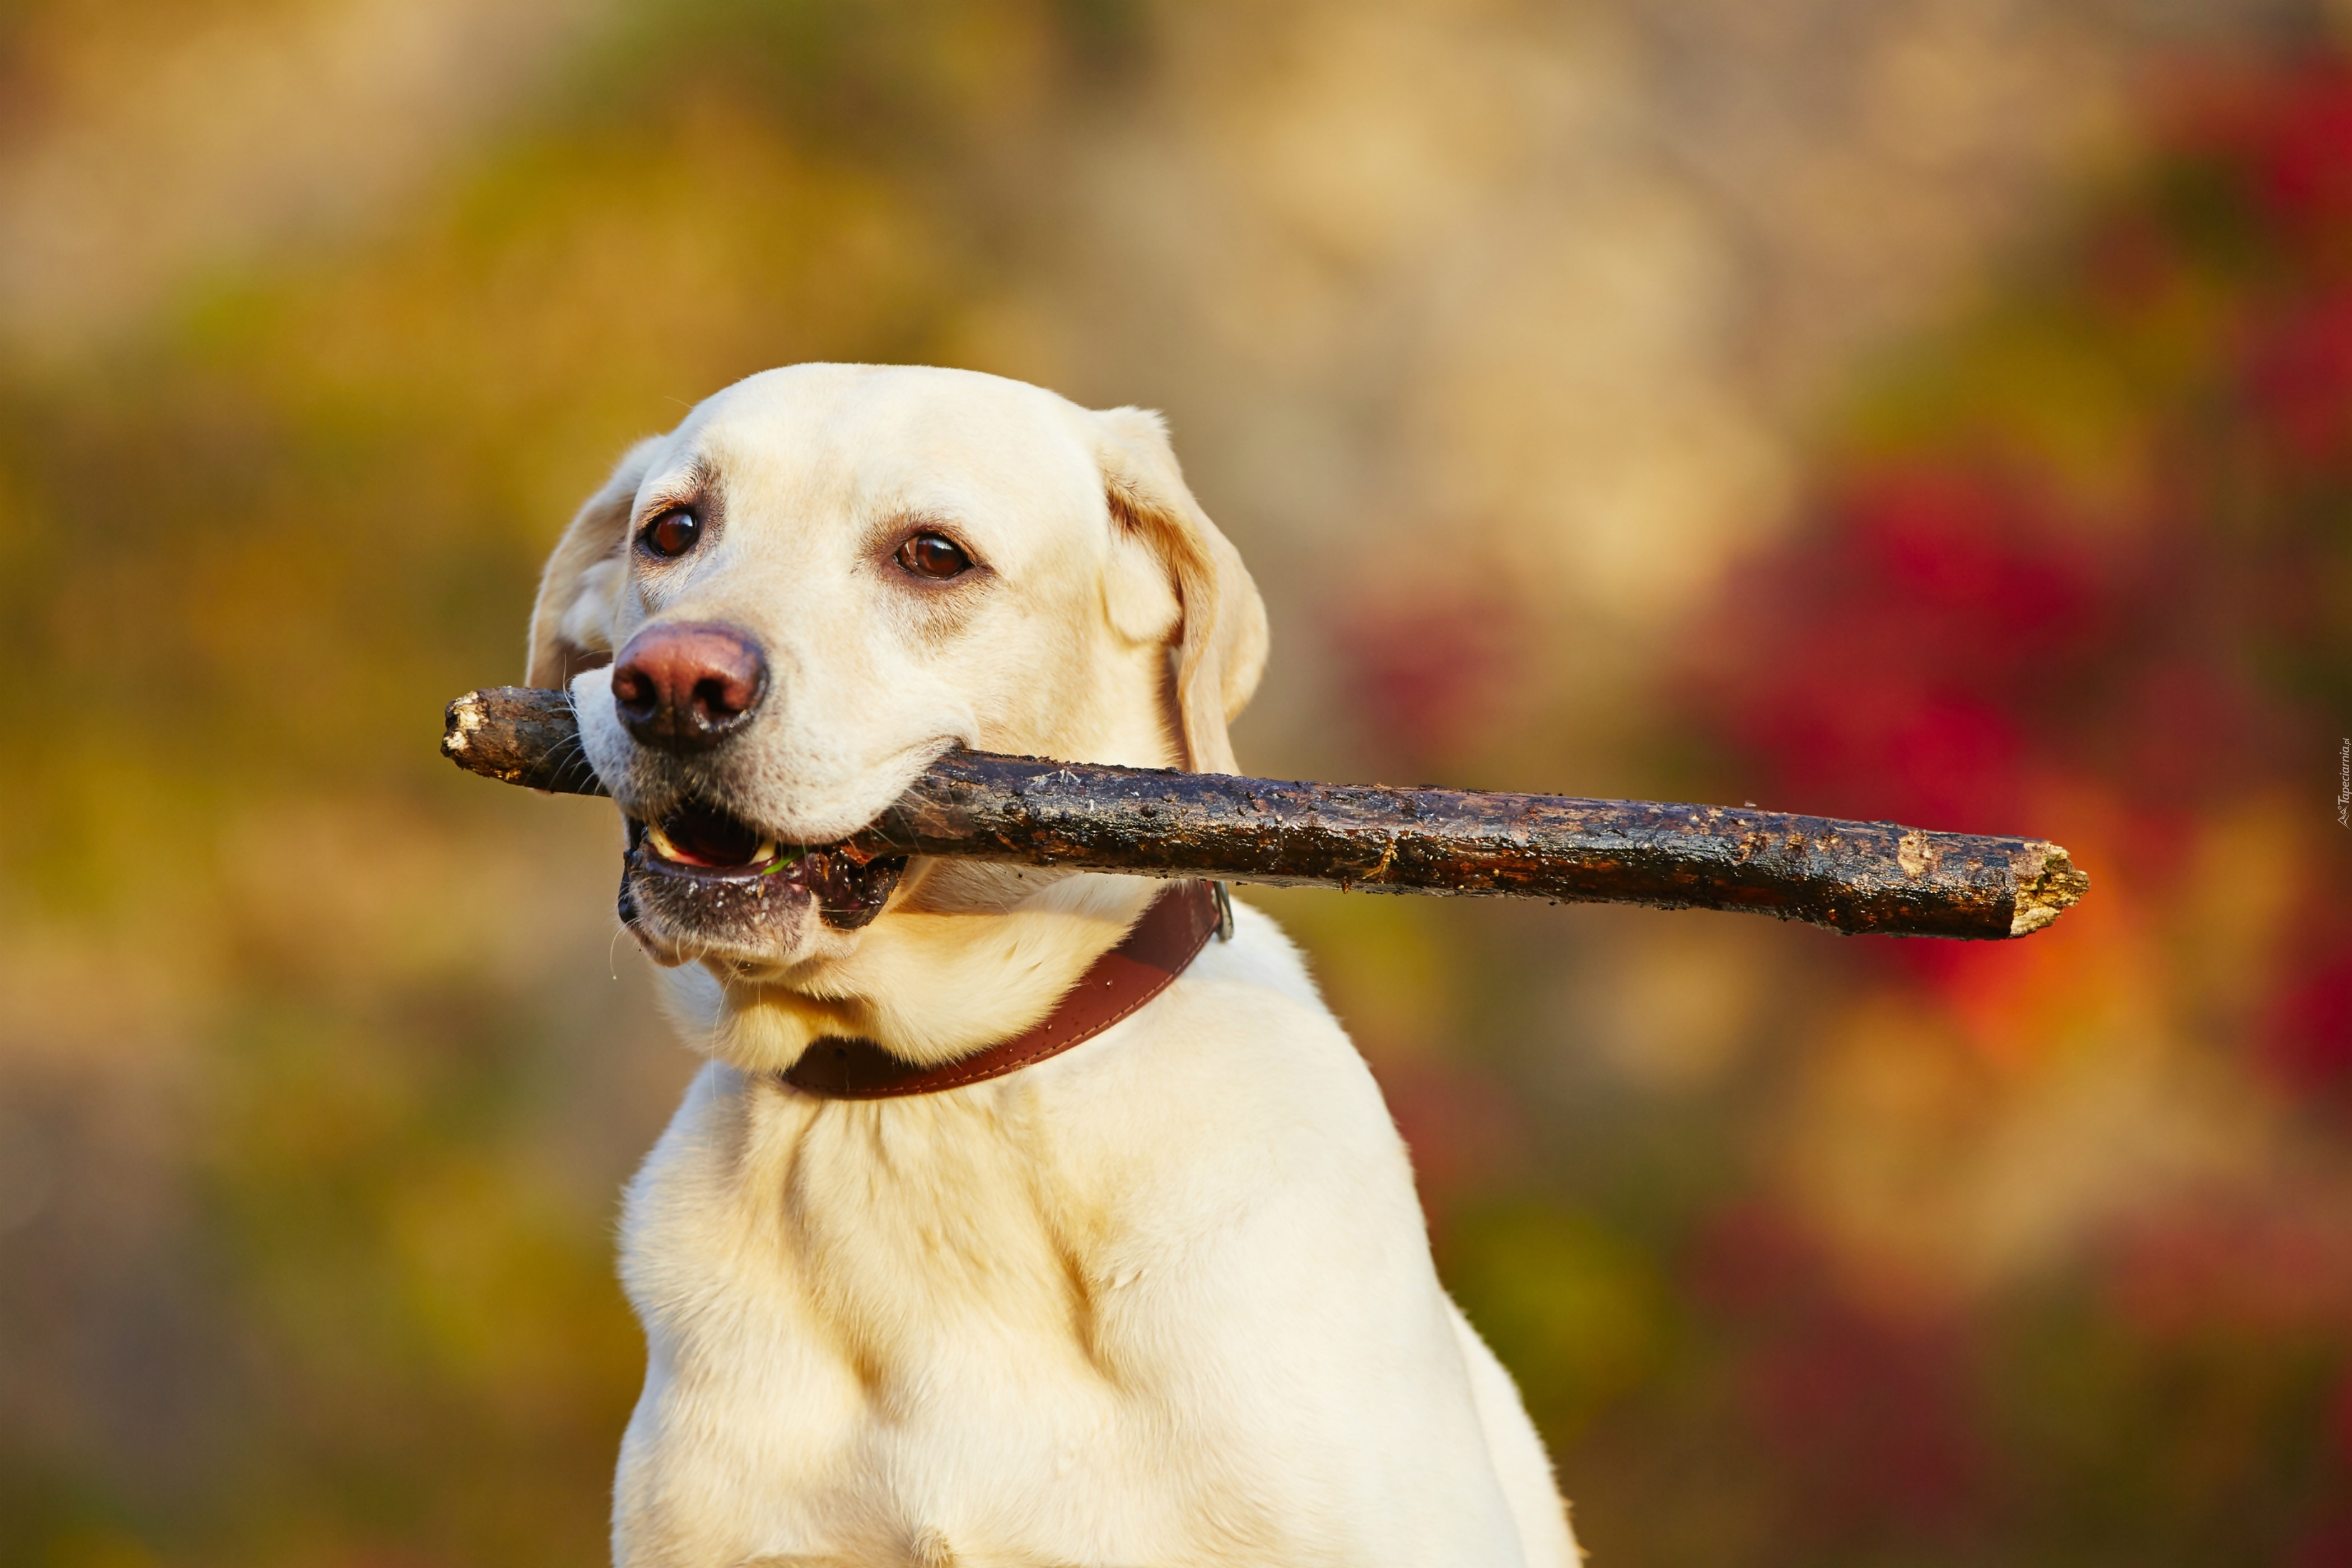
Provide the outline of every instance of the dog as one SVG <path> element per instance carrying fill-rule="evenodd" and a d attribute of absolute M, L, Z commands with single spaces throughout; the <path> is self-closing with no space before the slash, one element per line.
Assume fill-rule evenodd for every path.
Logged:
<path fill-rule="evenodd" d="M 575 517 L 548 562 L 531 621 L 529 682 L 572 691 L 586 757 L 621 809 L 628 838 L 620 914 L 665 973 L 666 1006 L 709 1059 L 625 1198 L 621 1275 L 648 1342 L 648 1373 L 617 1466 L 612 1550 L 623 1568 L 880 1564 L 1570 1564 L 1580 1558 L 1546 1454 L 1512 1382 L 1440 1286 L 1404 1148 L 1370 1073 L 1274 921 L 1243 904 L 1211 910 L 1199 884 L 942 860 L 856 859 L 840 842 L 879 817 L 946 749 L 1235 773 L 1227 726 L 1256 686 L 1268 647 L 1265 610 L 1240 557 L 1189 493 L 1160 416 L 1133 407 L 1092 412 L 1024 383 L 950 369 L 807 363 L 751 376 L 633 449 Z M 1181 938 L 1112 1017 L 986 1073 L 964 1066 L 1060 1024 L 1150 929 Z"/>

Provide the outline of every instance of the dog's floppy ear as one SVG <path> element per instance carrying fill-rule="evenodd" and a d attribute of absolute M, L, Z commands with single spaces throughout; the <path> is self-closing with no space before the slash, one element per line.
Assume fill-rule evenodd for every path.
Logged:
<path fill-rule="evenodd" d="M 1265 661 L 1269 634 L 1262 598 L 1234 548 L 1208 519 L 1183 481 L 1160 416 L 1147 410 L 1125 406 L 1097 415 L 1103 434 L 1100 458 L 1113 525 L 1157 557 L 1180 609 L 1171 637 L 1174 649 L 1174 692 L 1186 766 L 1194 772 L 1238 772 L 1227 726 L 1255 692 Z"/>
<path fill-rule="evenodd" d="M 610 663 L 612 653 L 610 626 L 626 570 L 623 551 L 637 489 L 663 438 L 648 437 L 626 452 L 607 481 L 578 510 L 546 563 L 531 618 L 526 685 L 536 688 L 566 689 L 574 675 Z"/>

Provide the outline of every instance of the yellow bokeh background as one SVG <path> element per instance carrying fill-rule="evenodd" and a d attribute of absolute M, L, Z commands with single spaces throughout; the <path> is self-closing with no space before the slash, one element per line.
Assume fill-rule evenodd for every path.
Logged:
<path fill-rule="evenodd" d="M 611 1457 L 642 1368 L 609 1259 L 615 1194 L 692 1070 L 610 913 L 617 835 L 610 806 L 489 788 L 434 753 L 446 700 L 516 678 L 537 563 L 620 449 L 740 374 L 810 358 L 959 364 L 1168 413 L 1192 483 L 1265 588 L 1275 655 L 1236 744 L 1254 773 L 1638 796 L 1753 788 L 1685 689 L 1751 565 L 1802 537 L 1833 474 L 1990 406 L 2095 529 L 2138 494 L 2137 409 L 2200 363 L 2221 307 L 2185 291 L 2105 359 L 2013 300 L 2022 274 L 2144 161 L 2166 80 L 2221 58 L 2266 70 L 2336 49 L 2336 14 L 2287 0 L 2054 7 L 2016 0 L 23 0 L 0 16 L 0 1565 L 526 1563 L 600 1561 Z M 2026 822 L 1927 824 L 2052 836 L 2102 879 L 2061 931 L 1927 985 L 1817 934 L 1725 916 L 1248 892 L 1299 935 L 1412 1142 L 1446 1276 L 1522 1380 L 1601 1564 L 2352 1562 L 2331 1498 L 2352 1445 L 2352 1231 L 2344 1135 L 2221 1044 L 2252 1029 L 2298 914 L 2338 872 L 2332 737 L 2310 743 L 2310 787 L 2264 784 L 2178 824 L 2186 881 L 2134 881 L 2122 809 L 2091 773 L 2041 779 Z M 2132 1226 L 2222 1195 L 2284 1238 L 2241 1301 L 2101 1272 Z"/>

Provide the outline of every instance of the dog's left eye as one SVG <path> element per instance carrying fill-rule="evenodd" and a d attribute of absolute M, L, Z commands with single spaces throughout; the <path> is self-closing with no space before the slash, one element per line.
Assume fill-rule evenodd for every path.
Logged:
<path fill-rule="evenodd" d="M 649 553 L 663 559 L 673 559 L 690 550 L 698 539 L 701 530 L 699 520 L 689 510 L 675 510 L 662 514 L 646 528 L 640 537 L 640 542 Z"/>
<path fill-rule="evenodd" d="M 950 578 L 967 571 L 972 564 L 967 553 L 951 540 L 939 533 L 926 532 L 913 536 L 901 544 L 895 554 L 898 563 L 912 574 L 937 580 Z"/>

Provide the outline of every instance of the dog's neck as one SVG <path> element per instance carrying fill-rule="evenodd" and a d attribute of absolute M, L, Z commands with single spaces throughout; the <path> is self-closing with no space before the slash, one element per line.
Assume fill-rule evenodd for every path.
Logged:
<path fill-rule="evenodd" d="M 932 863 L 895 908 L 866 931 L 854 952 L 788 982 L 724 982 L 695 1009 L 712 1054 L 748 1073 L 778 1073 L 791 1067 L 813 1041 L 828 1036 L 869 1039 L 899 1059 L 920 1067 L 946 1062 L 1020 1033 L 1044 1018 L 1095 961 L 1118 942 L 1164 886 L 1155 880 L 1087 873 L 1017 872 L 1009 868 Z"/>

